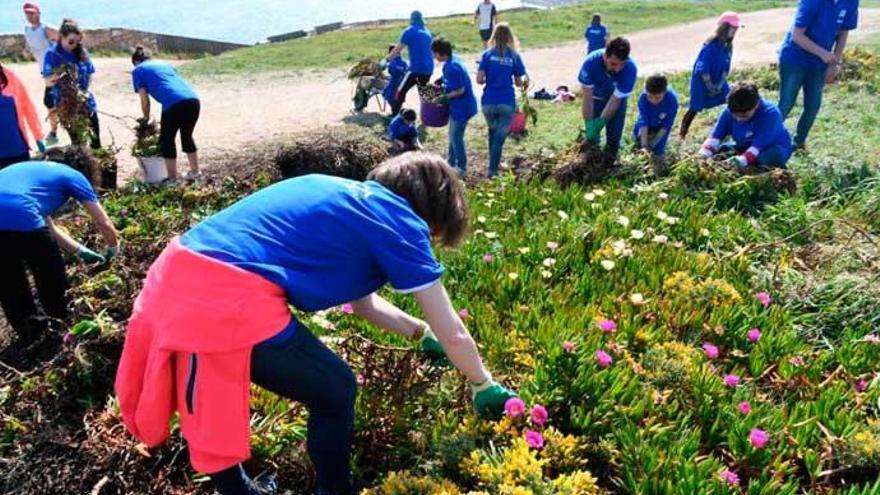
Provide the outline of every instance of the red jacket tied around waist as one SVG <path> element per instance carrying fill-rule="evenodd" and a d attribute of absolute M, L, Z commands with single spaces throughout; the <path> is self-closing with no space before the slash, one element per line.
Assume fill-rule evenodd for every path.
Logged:
<path fill-rule="evenodd" d="M 129 431 L 149 446 L 160 444 L 169 437 L 169 423 L 174 412 L 179 412 L 182 433 L 189 443 L 191 462 L 200 472 L 215 473 L 238 463 L 250 457 L 249 398 L 251 352 L 253 346 L 277 334 L 289 324 L 291 317 L 286 297 L 281 288 L 257 275 L 189 250 L 175 237 L 150 268 L 143 289 L 135 302 L 115 383 L 124 422 Z"/>

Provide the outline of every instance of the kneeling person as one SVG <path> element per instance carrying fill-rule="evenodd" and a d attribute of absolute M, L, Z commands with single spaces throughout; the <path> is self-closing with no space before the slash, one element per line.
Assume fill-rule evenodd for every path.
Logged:
<path fill-rule="evenodd" d="M 701 157 L 710 158 L 719 153 L 733 152 L 737 154 L 728 160 L 728 164 L 741 168 L 754 165 L 765 167 L 785 167 L 792 153 L 792 138 L 784 126 L 781 113 L 776 105 L 762 98 L 754 82 L 743 82 L 735 85 L 728 98 L 728 107 L 724 110 L 711 134 L 704 144 L 700 152 Z M 722 143 L 727 137 L 732 137 L 733 143 Z"/>
<path fill-rule="evenodd" d="M 655 173 L 662 175 L 665 171 L 665 156 L 668 139 L 675 121 L 678 110 L 678 100 L 676 92 L 668 86 L 668 80 L 664 74 L 656 74 L 649 77 L 646 81 L 645 89 L 642 93 L 638 103 L 639 115 L 634 128 L 634 135 L 640 149 L 648 152 L 654 157 Z"/>
<path fill-rule="evenodd" d="M 392 120 L 389 126 L 387 135 L 392 144 L 394 152 L 403 152 L 423 149 L 416 126 L 417 113 L 413 109 L 405 109 Z"/>

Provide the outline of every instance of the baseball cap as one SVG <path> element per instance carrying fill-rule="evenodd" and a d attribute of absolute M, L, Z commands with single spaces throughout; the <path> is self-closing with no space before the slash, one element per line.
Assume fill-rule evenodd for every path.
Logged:
<path fill-rule="evenodd" d="M 34 3 L 24 3 L 23 8 L 24 13 L 39 14 L 40 12 L 40 8 L 38 4 Z"/>
<path fill-rule="evenodd" d="M 738 28 L 745 27 L 742 23 L 739 14 L 731 11 L 727 11 L 720 15 L 717 22 L 718 25 L 727 24 L 733 27 Z"/>

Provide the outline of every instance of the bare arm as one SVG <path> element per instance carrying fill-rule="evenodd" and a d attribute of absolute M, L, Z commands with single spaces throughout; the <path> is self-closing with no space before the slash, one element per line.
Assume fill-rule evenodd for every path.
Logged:
<path fill-rule="evenodd" d="M 828 64 L 834 61 L 835 57 L 834 53 L 828 51 L 823 48 L 811 40 L 806 34 L 806 28 L 795 28 L 793 34 L 793 42 L 806 51 L 820 58 L 824 63 Z"/>
<path fill-rule="evenodd" d="M 476 78 L 476 80 L 477 84 L 482 85 L 486 83 L 486 75 L 485 71 L 478 71 Z"/>
<path fill-rule="evenodd" d="M 586 86 L 582 86 L 583 90 L 582 112 L 582 116 L 584 120 L 591 120 L 593 117 L 593 88 Z"/>
<path fill-rule="evenodd" d="M 70 254 L 76 254 L 80 246 L 79 242 L 74 239 L 63 229 L 55 225 L 51 218 L 46 218 L 46 222 L 52 234 L 60 248 L 64 251 Z"/>
<path fill-rule="evenodd" d="M 648 141 L 648 137 L 649 135 L 647 126 L 643 127 L 639 130 L 639 139 L 641 147 L 642 148 L 648 148 L 649 143 Z"/>
<path fill-rule="evenodd" d="M 146 88 L 141 88 L 138 92 L 140 99 L 141 108 L 144 119 L 149 120 L 151 112 L 151 104 L 149 95 Z"/>
<path fill-rule="evenodd" d="M 843 61 L 843 53 L 847 45 L 848 39 L 849 31 L 841 31 L 838 35 L 836 42 L 834 53 L 836 57 L 838 62 Z"/>
<path fill-rule="evenodd" d="M 48 26 L 45 26 L 45 31 L 48 39 L 54 43 L 57 43 L 59 34 L 57 30 Z"/>
<path fill-rule="evenodd" d="M 443 285 L 439 282 L 413 294 L 421 308 L 430 327 L 441 344 L 451 363 L 472 383 L 483 383 L 491 376 L 484 367 L 477 346 L 454 309 Z"/>
<path fill-rule="evenodd" d="M 519 76 L 515 76 L 514 81 L 514 82 L 517 87 L 523 87 L 525 79 L 524 78 Z"/>
<path fill-rule="evenodd" d="M 447 93 L 448 98 L 451 99 L 457 98 L 465 94 L 466 93 L 466 89 L 464 88 L 460 88 L 460 89 Z"/>
<path fill-rule="evenodd" d="M 83 202 L 82 204 L 94 222 L 102 236 L 107 247 L 118 247 L 119 241 L 117 232 L 112 222 L 101 205 L 96 202 Z"/>
<path fill-rule="evenodd" d="M 611 120 L 615 116 L 619 109 L 621 105 L 621 98 L 613 95 L 606 105 L 602 113 L 601 117 L 607 120 Z"/>
<path fill-rule="evenodd" d="M 356 314 L 378 327 L 391 331 L 407 338 L 412 338 L 418 331 L 426 326 L 425 322 L 409 315 L 385 299 L 374 293 L 351 303 L 353 309 Z"/>

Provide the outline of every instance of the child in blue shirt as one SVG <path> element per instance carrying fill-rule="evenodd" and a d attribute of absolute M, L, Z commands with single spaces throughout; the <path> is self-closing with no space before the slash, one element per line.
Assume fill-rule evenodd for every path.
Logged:
<path fill-rule="evenodd" d="M 387 69 L 389 73 L 389 80 L 383 92 L 384 99 L 393 107 L 398 104 L 398 92 L 409 69 L 409 64 L 399 54 L 387 63 Z M 390 45 L 387 53 L 392 53 L 397 45 Z"/>
<path fill-rule="evenodd" d="M 423 149 L 416 126 L 417 113 L 412 109 L 404 109 L 390 123 L 387 133 L 388 139 L 391 141 L 394 152 L 398 153 Z"/>
<path fill-rule="evenodd" d="M 665 174 L 665 156 L 667 143 L 678 111 L 678 100 L 676 92 L 668 86 L 668 80 L 664 74 L 654 74 L 646 80 L 645 89 L 640 96 L 638 104 L 639 114 L 633 131 L 638 148 L 651 154 L 654 160 L 655 173 L 661 176 Z"/>
<path fill-rule="evenodd" d="M 743 169 L 749 166 L 774 167 L 784 168 L 792 153 L 792 142 L 790 134 L 784 126 L 781 113 L 775 105 L 760 97 L 757 86 L 751 82 L 740 82 L 733 87 L 728 98 L 728 108 L 723 111 L 714 129 L 698 154 L 704 158 L 711 158 L 718 154 L 735 153 L 733 157 L 728 159 L 726 163 L 739 169 Z M 729 136 L 733 139 L 732 143 L 723 143 Z"/>
<path fill-rule="evenodd" d="M 596 13 L 593 14 L 591 24 L 587 26 L 584 35 L 588 45 L 587 52 L 588 53 L 605 48 L 609 35 L 607 28 L 602 23 L 602 19 L 600 14 Z"/>

